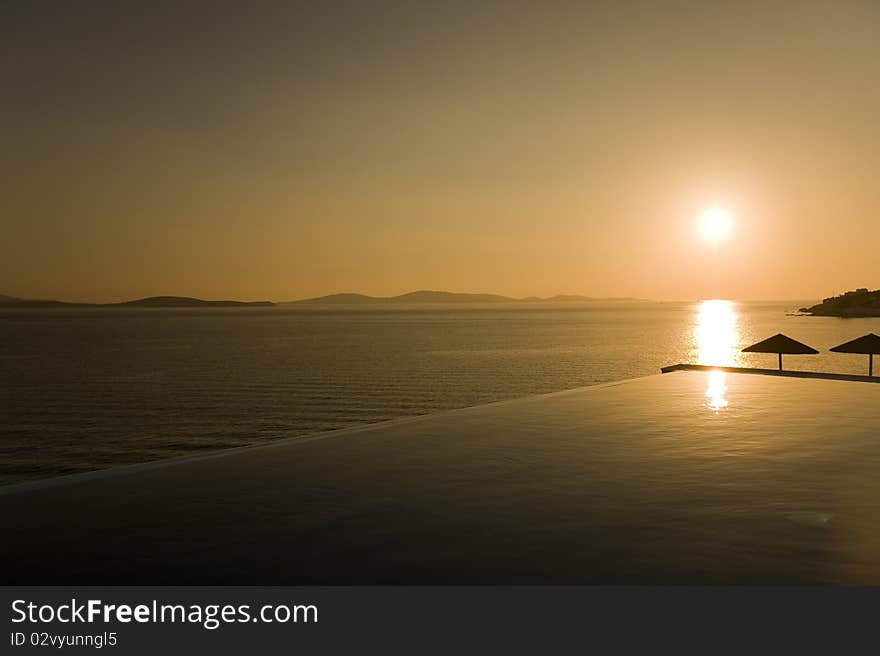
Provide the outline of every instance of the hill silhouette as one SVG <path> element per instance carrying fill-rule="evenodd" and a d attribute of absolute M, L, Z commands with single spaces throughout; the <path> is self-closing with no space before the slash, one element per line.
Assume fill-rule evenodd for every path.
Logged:
<path fill-rule="evenodd" d="M 798 311 L 815 316 L 851 317 L 875 317 L 880 316 L 880 290 L 869 291 L 866 287 L 846 292 L 840 296 L 826 298 L 820 303 L 807 308 L 802 308 Z"/>
<path fill-rule="evenodd" d="M 559 295 L 543 298 L 534 296 L 518 298 L 486 293 L 462 293 L 428 290 L 419 290 L 395 296 L 381 297 L 355 293 L 339 293 L 319 297 L 281 303 L 286 306 L 301 304 L 338 305 L 411 304 L 511 303 L 551 303 L 613 301 L 638 301 L 643 299 L 624 297 L 599 298 L 577 295 Z M 193 297 L 177 296 L 155 296 L 114 303 L 88 303 L 41 299 L 27 299 L 0 294 L 0 308 L 40 308 L 63 307 L 88 308 L 139 307 L 154 308 L 217 307 L 271 307 L 277 304 L 269 301 L 206 300 Z"/>
<path fill-rule="evenodd" d="M 248 306 L 263 307 L 276 305 L 272 302 L 268 301 L 247 302 L 227 300 L 211 301 L 190 297 L 164 296 L 155 296 L 119 303 L 114 305 L 145 307 L 231 307 Z"/>
<path fill-rule="evenodd" d="M 190 297 L 168 296 L 157 296 L 116 303 L 101 304 L 87 303 L 75 303 L 52 300 L 30 299 L 23 299 L 4 295 L 0 295 L 0 307 L 9 308 L 37 308 L 60 307 L 151 307 L 155 308 L 192 307 L 239 307 L 248 306 L 263 307 L 274 306 L 274 302 L 266 301 L 249 302 L 224 300 L 211 301 Z"/>
<path fill-rule="evenodd" d="M 341 293 L 284 303 L 284 305 L 302 304 L 353 305 L 384 304 L 447 303 L 503 303 L 518 302 L 522 303 L 553 302 L 625 301 L 635 301 L 641 299 L 629 298 L 599 298 L 577 295 L 558 295 L 546 298 L 534 297 L 516 298 L 493 294 L 469 293 L 459 293 L 443 291 L 420 290 L 395 296 L 384 297 L 372 296 L 356 293 Z"/>

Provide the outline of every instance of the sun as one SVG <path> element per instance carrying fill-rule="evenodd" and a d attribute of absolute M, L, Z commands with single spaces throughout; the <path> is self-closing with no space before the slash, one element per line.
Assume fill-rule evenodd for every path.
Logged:
<path fill-rule="evenodd" d="M 700 232 L 704 238 L 717 245 L 721 241 L 728 236 L 732 228 L 733 221 L 731 211 L 722 206 L 717 205 L 706 208 L 701 214 L 698 221 Z"/>

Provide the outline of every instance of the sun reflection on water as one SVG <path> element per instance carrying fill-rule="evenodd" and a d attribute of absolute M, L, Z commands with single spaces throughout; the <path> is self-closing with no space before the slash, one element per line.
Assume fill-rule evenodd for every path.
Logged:
<path fill-rule="evenodd" d="M 717 411 L 727 407 L 729 403 L 726 397 L 727 388 L 726 383 L 726 373 L 718 370 L 709 371 L 709 385 L 705 393 L 707 406 L 711 409 Z"/>
<path fill-rule="evenodd" d="M 721 300 L 707 300 L 700 303 L 694 334 L 694 341 L 697 353 L 697 364 L 715 366 L 737 366 L 739 361 L 739 342 L 738 315 L 734 302 Z"/>
<path fill-rule="evenodd" d="M 734 303 L 726 300 L 707 300 L 700 304 L 694 332 L 694 343 L 698 364 L 713 366 L 736 366 L 740 363 L 739 342 L 738 314 Z M 705 394 L 707 406 L 715 412 L 729 406 L 726 396 L 727 388 L 725 371 L 714 370 L 709 373 L 709 384 Z"/>

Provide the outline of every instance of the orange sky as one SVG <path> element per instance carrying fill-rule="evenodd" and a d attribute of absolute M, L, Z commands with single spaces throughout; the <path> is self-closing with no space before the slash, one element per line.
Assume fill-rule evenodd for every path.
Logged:
<path fill-rule="evenodd" d="M 110 1 L 17 10 L 2 26 L 2 73 L 9 82 L 0 106 L 3 192 L 0 294 L 106 302 L 162 293 L 224 298 L 287 300 L 343 291 L 385 295 L 426 288 L 526 296 L 562 293 L 656 298 L 812 299 L 863 286 L 880 288 L 880 4 L 869 2 L 673 3 L 481 3 L 329 3 L 304 11 L 283 2 L 190 4 L 159 2 L 125 13 Z M 735 213 L 734 230 L 715 251 L 694 226 L 702 207 L 724 204 Z"/>

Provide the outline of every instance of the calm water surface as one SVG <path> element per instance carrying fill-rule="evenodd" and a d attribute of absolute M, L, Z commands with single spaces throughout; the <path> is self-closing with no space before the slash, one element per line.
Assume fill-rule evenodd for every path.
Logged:
<path fill-rule="evenodd" d="M 0 311 L 0 484 L 240 445 L 656 373 L 661 366 L 679 362 L 774 367 L 776 355 L 739 354 L 739 348 L 781 331 L 824 352 L 817 356 L 786 356 L 785 368 L 866 374 L 866 357 L 827 353 L 827 348 L 868 332 L 880 332 L 880 319 L 847 319 L 789 316 L 785 313 L 808 302 L 740 303 L 705 301 L 701 303 L 596 303 L 579 305 L 432 307 L 397 309 L 80 309 Z M 719 377 L 707 391 L 708 403 L 724 407 L 724 381 Z"/>

